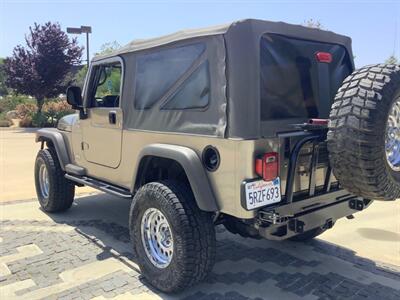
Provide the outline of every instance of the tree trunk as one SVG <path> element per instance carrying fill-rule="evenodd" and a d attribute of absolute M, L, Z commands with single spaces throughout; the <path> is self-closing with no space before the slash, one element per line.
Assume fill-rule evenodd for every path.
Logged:
<path fill-rule="evenodd" d="M 44 102 L 44 98 L 36 98 L 37 102 L 37 113 L 39 114 L 41 113 Z"/>

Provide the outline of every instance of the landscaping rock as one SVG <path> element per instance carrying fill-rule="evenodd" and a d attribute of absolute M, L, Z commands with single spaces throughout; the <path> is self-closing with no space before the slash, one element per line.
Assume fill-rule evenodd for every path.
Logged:
<path fill-rule="evenodd" d="M 10 120 L 12 119 L 16 119 L 18 118 L 18 114 L 16 110 L 12 110 L 6 113 L 6 118 Z"/>

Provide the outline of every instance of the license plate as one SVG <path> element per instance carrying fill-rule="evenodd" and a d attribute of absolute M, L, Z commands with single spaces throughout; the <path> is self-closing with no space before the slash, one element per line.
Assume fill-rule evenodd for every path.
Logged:
<path fill-rule="evenodd" d="M 280 179 L 279 177 L 271 181 L 267 181 L 261 180 L 249 182 L 245 184 L 246 208 L 249 210 L 268 205 L 276 203 L 281 201 L 280 184 Z"/>

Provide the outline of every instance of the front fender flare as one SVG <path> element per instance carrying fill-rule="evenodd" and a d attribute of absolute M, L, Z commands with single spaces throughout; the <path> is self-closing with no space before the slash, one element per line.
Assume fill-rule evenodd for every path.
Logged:
<path fill-rule="evenodd" d="M 57 129 L 47 128 L 45 129 L 41 129 L 37 131 L 36 136 L 36 142 L 51 142 L 51 143 L 54 147 L 56 151 L 60 166 L 63 171 L 65 171 L 65 166 L 70 163 L 70 159 L 68 150 L 63 136 Z"/>
<path fill-rule="evenodd" d="M 188 179 L 198 206 L 202 210 L 212 212 L 218 211 L 217 201 L 211 187 L 208 177 L 201 160 L 194 150 L 187 147 L 167 144 L 150 144 L 142 149 L 138 157 L 133 180 L 133 188 L 132 192 L 134 192 L 136 179 L 140 164 L 143 158 L 150 156 L 170 159 L 175 161 L 181 165 L 185 172 Z"/>

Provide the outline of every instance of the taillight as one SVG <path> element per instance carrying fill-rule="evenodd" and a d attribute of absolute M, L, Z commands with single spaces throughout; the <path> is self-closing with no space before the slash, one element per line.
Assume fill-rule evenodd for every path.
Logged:
<path fill-rule="evenodd" d="M 325 52 L 317 52 L 316 54 L 316 58 L 318 62 L 325 63 L 331 63 L 332 61 L 332 57 L 331 53 Z"/>
<path fill-rule="evenodd" d="M 260 157 L 256 158 L 255 165 L 255 172 L 260 176 L 266 181 L 271 181 L 279 176 L 279 158 L 278 153 L 274 152 L 269 152 Z"/>

